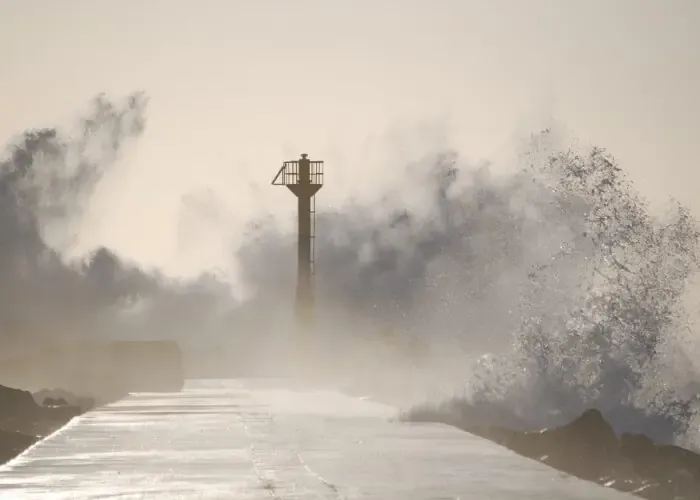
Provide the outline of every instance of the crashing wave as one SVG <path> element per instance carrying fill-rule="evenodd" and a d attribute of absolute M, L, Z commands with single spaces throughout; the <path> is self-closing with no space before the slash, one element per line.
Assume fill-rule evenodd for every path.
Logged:
<path fill-rule="evenodd" d="M 551 191 L 556 208 L 566 215 L 573 235 L 547 263 L 536 267 L 529 275 L 530 283 L 521 305 L 521 320 L 512 351 L 501 360 L 482 359 L 475 364 L 469 399 L 454 405 L 506 407 L 532 425 L 560 424 L 571 420 L 590 407 L 599 408 L 618 431 L 643 433 L 659 441 L 679 441 L 690 446 L 700 446 L 698 431 L 698 378 L 688 356 L 689 315 L 684 300 L 700 262 L 700 226 L 685 207 L 677 203 L 664 219 L 655 218 L 633 189 L 612 157 L 602 149 L 594 148 L 585 155 L 570 151 L 550 155 L 544 163 L 529 165 L 544 189 Z M 573 287 L 570 280 L 562 280 L 562 270 L 576 269 L 578 283 Z"/>

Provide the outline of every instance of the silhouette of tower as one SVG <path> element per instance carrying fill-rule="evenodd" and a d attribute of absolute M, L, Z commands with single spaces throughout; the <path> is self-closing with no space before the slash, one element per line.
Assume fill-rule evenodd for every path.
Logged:
<path fill-rule="evenodd" d="M 306 154 L 302 154 L 300 160 L 290 161 L 285 161 L 272 182 L 273 185 L 285 186 L 296 195 L 298 204 L 298 271 L 295 308 L 298 331 L 302 334 L 306 332 L 311 328 L 314 317 L 314 287 L 313 278 L 314 274 L 315 226 L 315 195 L 323 184 L 323 161 L 311 161 Z"/>

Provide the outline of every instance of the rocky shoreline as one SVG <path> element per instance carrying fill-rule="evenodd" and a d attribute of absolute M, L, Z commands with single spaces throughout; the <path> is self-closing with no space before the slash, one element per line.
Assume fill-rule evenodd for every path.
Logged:
<path fill-rule="evenodd" d="M 0 385 L 0 464 L 6 463 L 40 440 L 64 426 L 75 417 L 84 413 L 105 402 L 97 401 L 91 397 L 78 397 L 67 391 L 61 390 L 42 390 L 34 394 L 24 390 L 12 388 Z"/>
<path fill-rule="evenodd" d="M 118 400 L 133 392 L 178 392 L 184 385 L 183 357 L 177 342 L 149 340 L 88 341 L 49 342 L 41 347 L 35 346 L 22 353 L 6 354 L 0 361 L 0 465 L 13 458 L 33 444 L 59 429 L 75 417 L 95 408 Z M 22 389 L 44 387 L 49 384 L 63 389 L 43 389 L 33 393 Z"/>
<path fill-rule="evenodd" d="M 700 490 L 700 455 L 689 450 L 677 446 L 656 444 L 644 435 L 624 434 L 618 437 L 612 427 L 597 409 L 588 410 L 566 426 L 532 432 L 518 431 L 499 426 L 475 425 L 435 409 L 421 408 L 404 413 L 401 420 L 416 422 L 436 422 L 451 425 L 502 445 L 523 456 L 536 460 L 562 472 L 649 500 L 697 500 Z"/>

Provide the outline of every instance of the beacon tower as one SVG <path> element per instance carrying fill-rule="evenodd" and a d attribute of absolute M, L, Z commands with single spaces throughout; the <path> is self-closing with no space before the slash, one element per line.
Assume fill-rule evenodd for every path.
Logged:
<path fill-rule="evenodd" d="M 315 195 L 323 185 L 324 167 L 323 161 L 313 161 L 309 159 L 307 154 L 301 154 L 301 159 L 292 161 L 285 161 L 272 181 L 273 185 L 285 186 L 297 197 L 298 211 L 298 248 L 297 252 L 298 268 L 295 309 L 298 333 L 304 335 L 312 328 L 314 316 L 314 254 L 315 246 L 314 242 L 315 234 Z"/>

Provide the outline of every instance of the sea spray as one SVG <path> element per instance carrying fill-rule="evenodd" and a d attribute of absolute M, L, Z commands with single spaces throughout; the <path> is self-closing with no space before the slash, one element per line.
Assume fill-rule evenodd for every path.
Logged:
<path fill-rule="evenodd" d="M 444 395 L 448 386 L 455 397 L 444 410 L 500 418 L 530 428 L 566 423 L 591 407 L 598 407 L 620 432 L 642 432 L 660 441 L 694 442 L 694 365 L 689 359 L 693 340 L 688 334 L 692 314 L 683 303 L 698 267 L 698 224 L 687 209 L 678 204 L 661 216 L 652 213 L 612 156 L 600 148 L 564 147 L 546 131 L 534 137 L 515 174 L 496 176 L 486 167 L 474 168 L 456 154 L 428 156 L 406 170 L 425 192 L 426 205 L 402 208 L 399 190 L 372 204 L 353 204 L 319 216 L 318 246 L 319 338 L 327 341 L 335 370 L 343 369 L 366 387 L 400 401 L 402 393 Z M 293 239 L 268 227 L 265 237 L 245 250 L 242 263 L 261 300 L 281 283 L 291 290 L 294 275 L 281 267 L 286 252 L 293 256 Z M 407 356 L 413 338 L 425 349 L 422 356 Z M 404 355 L 379 355 L 388 343 Z M 385 338 L 387 324 L 394 333 Z"/>
<path fill-rule="evenodd" d="M 689 386 L 696 378 L 697 373 L 686 373 L 684 377 L 671 376 L 668 364 L 682 363 L 687 353 L 681 344 L 687 327 L 688 314 L 683 299 L 700 261 L 700 234 L 697 222 L 685 207 L 678 204 L 663 218 L 653 217 L 611 156 L 601 149 L 593 148 L 585 153 L 570 151 L 551 154 L 543 164 L 530 166 L 540 182 L 556 195 L 554 201 L 559 210 L 569 214 L 573 237 L 562 243 L 562 251 L 552 255 L 552 260 L 536 267 L 529 273 L 530 287 L 523 297 L 521 320 L 512 350 L 502 361 L 477 364 L 476 383 L 466 405 L 505 407 L 532 426 L 558 424 L 574 418 L 588 408 L 599 408 L 618 431 L 643 433 L 661 441 L 679 441 L 687 445 L 699 445 L 696 425 L 697 395 Z M 579 284 L 558 289 L 561 268 L 577 269 Z M 556 304 L 564 301 L 565 308 L 541 307 L 545 303 Z M 688 363 L 683 363 L 684 368 L 692 370 Z"/>
<path fill-rule="evenodd" d="M 316 338 L 325 356 L 323 381 L 345 381 L 365 392 L 384 392 L 413 403 L 428 395 L 441 400 L 454 396 L 444 410 L 500 418 L 532 427 L 562 422 L 595 405 L 621 430 L 646 433 L 657 439 L 694 441 L 696 433 L 694 341 L 692 313 L 683 303 L 698 263 L 698 228 L 688 209 L 678 205 L 663 218 L 653 215 L 610 155 L 601 149 L 567 148 L 551 131 L 535 136 L 515 173 L 499 174 L 487 165 L 474 165 L 455 151 L 429 153 L 408 165 L 385 166 L 406 171 L 401 185 L 386 186 L 385 194 L 330 209 L 318 213 L 317 265 L 318 317 Z M 241 248 L 231 249 L 248 292 L 243 303 L 233 299 L 228 285 L 213 275 L 185 281 L 127 263 L 108 249 L 98 247 L 80 259 L 67 261 L 60 248 L 71 241 L 69 222 L 83 213 L 96 186 L 144 126 L 142 99 L 134 98 L 119 106 L 100 99 L 84 120 L 84 133 L 73 136 L 54 130 L 27 133 L 10 147 L 2 168 L 2 333 L 6 353 L 12 341 L 38 341 L 65 336 L 176 339 L 188 348 L 202 347 L 202 364 L 211 365 L 211 353 L 225 354 L 219 374 L 278 373 L 286 361 L 294 281 L 294 235 L 280 232 L 275 220 L 249 221 L 251 229 Z M 402 192 L 420 193 L 405 200 Z"/>

